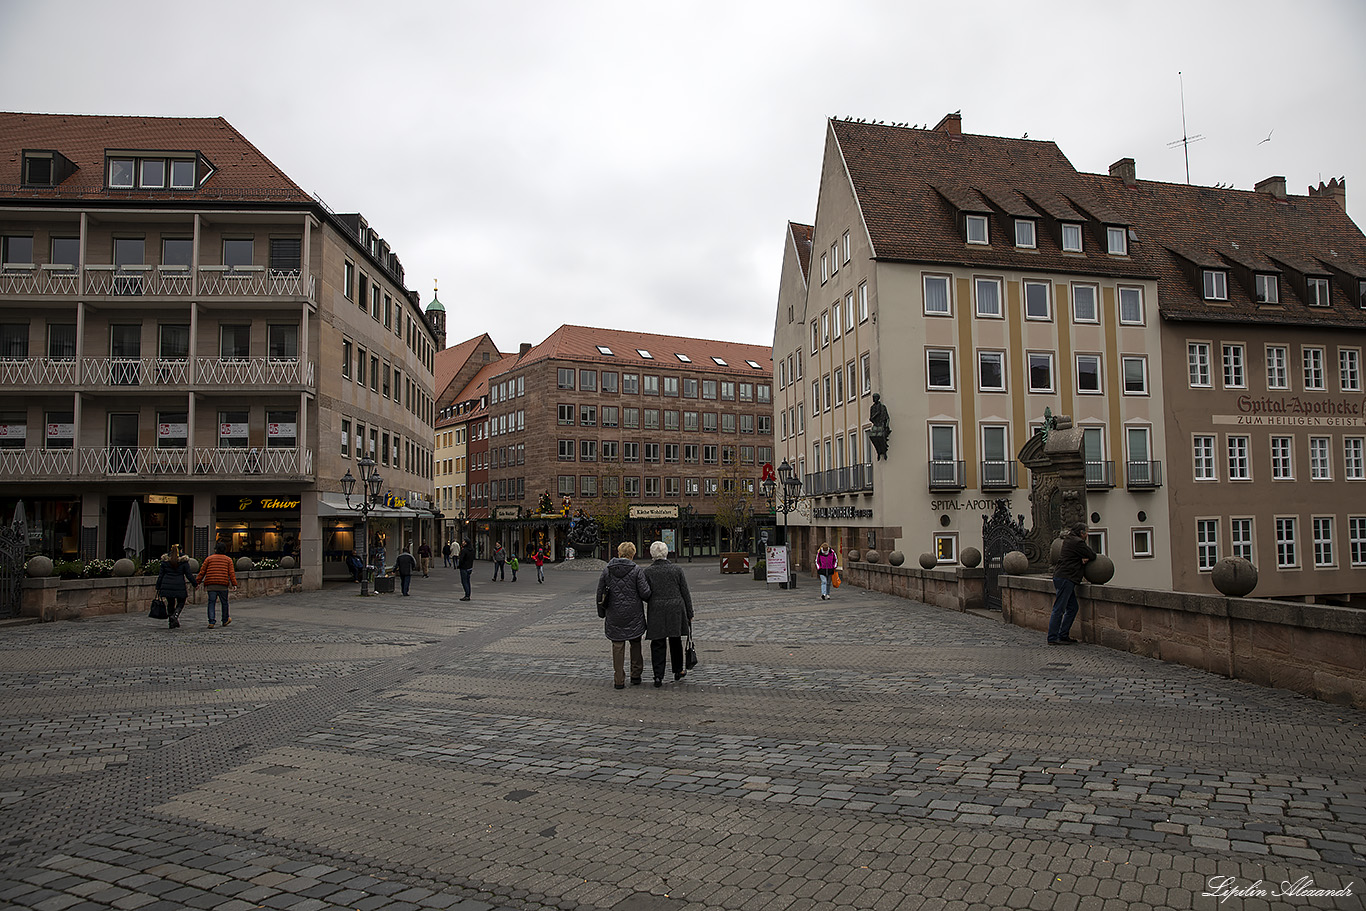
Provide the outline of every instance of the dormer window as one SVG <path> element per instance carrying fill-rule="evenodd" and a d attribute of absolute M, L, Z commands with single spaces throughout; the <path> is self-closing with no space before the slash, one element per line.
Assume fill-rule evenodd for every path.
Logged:
<path fill-rule="evenodd" d="M 966 215 L 966 231 L 967 243 L 985 245 L 989 243 L 988 234 L 988 220 L 986 215 Z"/>
<path fill-rule="evenodd" d="M 598 353 L 605 356 L 613 356 L 613 351 L 609 346 L 603 345 L 596 346 Z"/>
<path fill-rule="evenodd" d="M 213 172 L 212 166 L 195 152 L 120 152 L 106 155 L 106 184 L 109 189 L 194 190 Z"/>
<path fill-rule="evenodd" d="M 1062 248 L 1064 252 L 1082 252 L 1083 248 L 1082 229 L 1081 224 L 1065 223 L 1061 225 L 1062 233 Z"/>
<path fill-rule="evenodd" d="M 1358 292 L 1357 292 L 1359 307 L 1362 309 L 1366 309 L 1366 280 L 1358 280 Z"/>
<path fill-rule="evenodd" d="M 159 189 L 166 187 L 166 161 L 162 159 L 143 159 L 140 163 L 139 187 Z"/>
<path fill-rule="evenodd" d="M 134 187 L 134 183 L 136 160 L 129 158 L 113 158 L 109 160 L 108 179 L 108 187 L 118 189 L 126 188 L 130 189 Z"/>
<path fill-rule="evenodd" d="M 24 149 L 22 153 L 22 162 L 20 178 L 22 185 L 30 187 L 56 187 L 77 170 L 75 164 L 59 152 L 52 150 Z"/>
<path fill-rule="evenodd" d="M 1254 276 L 1255 288 L 1254 287 L 1256 303 L 1271 304 L 1279 303 L 1278 275 L 1269 273 L 1259 273 Z"/>
<path fill-rule="evenodd" d="M 711 358 L 714 363 L 719 366 L 728 366 L 726 361 L 722 358 L 718 356 L 712 356 Z"/>
<path fill-rule="evenodd" d="M 1127 232 L 1124 226 L 1107 226 L 1106 232 L 1107 236 L 1107 250 L 1110 255 L 1127 255 Z"/>
<path fill-rule="evenodd" d="M 1228 300 L 1227 291 L 1227 273 L 1221 270 L 1205 269 L 1203 273 L 1203 296 L 1205 300 L 1218 301 L 1224 301 Z"/>
<path fill-rule="evenodd" d="M 691 359 L 688 355 L 680 353 L 675 353 L 676 358 L 683 363 L 691 363 Z"/>
<path fill-rule="evenodd" d="M 1306 279 L 1307 287 L 1307 296 L 1306 301 L 1309 306 L 1322 307 L 1330 307 L 1330 286 L 1329 279 L 1311 277 Z"/>
<path fill-rule="evenodd" d="M 1035 222 L 1031 219 L 1015 219 L 1015 247 L 1032 249 L 1036 247 Z"/>
<path fill-rule="evenodd" d="M 653 359 L 653 355 L 649 351 L 645 349 L 637 349 L 637 352 L 640 357 L 644 359 Z"/>

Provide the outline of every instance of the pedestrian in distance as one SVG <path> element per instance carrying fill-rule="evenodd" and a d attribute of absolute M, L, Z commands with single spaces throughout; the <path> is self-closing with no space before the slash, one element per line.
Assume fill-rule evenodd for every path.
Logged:
<path fill-rule="evenodd" d="M 402 596 L 409 596 L 412 575 L 417 566 L 417 562 L 410 552 L 410 546 L 406 546 L 397 558 L 394 567 L 394 571 L 399 577 L 401 585 Z"/>
<path fill-rule="evenodd" d="M 648 603 L 646 636 L 650 641 L 654 686 L 661 688 L 666 668 L 666 651 L 670 660 L 675 681 L 682 681 L 686 674 L 682 636 L 690 635 L 694 611 L 686 578 L 681 567 L 668 561 L 668 546 L 662 541 L 655 541 L 650 546 L 651 565 L 643 571 L 650 590 Z"/>
<path fill-rule="evenodd" d="M 515 553 L 512 553 L 508 559 L 508 567 L 512 574 L 512 581 L 517 582 L 517 574 L 519 567 L 519 560 Z"/>
<path fill-rule="evenodd" d="M 233 561 L 227 554 L 227 545 L 221 541 L 216 544 L 216 552 L 206 557 L 201 565 L 197 578 L 197 582 L 207 587 L 208 595 L 207 604 L 208 628 L 213 629 L 216 625 L 216 617 L 215 602 L 221 600 L 223 627 L 230 625 L 228 593 L 230 589 L 237 588 L 238 584 Z"/>
<path fill-rule="evenodd" d="M 179 616 L 185 605 L 189 588 L 197 585 L 195 576 L 189 567 L 189 557 L 181 554 L 177 545 L 172 545 L 170 553 L 161 556 L 161 565 L 156 584 L 157 594 L 165 600 L 168 618 L 168 629 L 180 628 Z"/>
<path fill-rule="evenodd" d="M 459 601 L 471 601 L 471 580 L 475 556 L 474 548 L 467 538 L 462 540 L 457 560 L 457 567 L 460 573 L 461 583 L 465 594 Z"/>
<path fill-rule="evenodd" d="M 630 677 L 632 685 L 640 685 L 643 672 L 643 656 L 641 642 L 646 629 L 644 603 L 650 597 L 651 589 L 644 573 L 634 561 L 636 550 L 634 543 L 622 542 L 618 547 L 618 556 L 610 561 L 602 571 L 597 588 L 598 613 L 604 620 L 604 633 L 612 643 L 613 680 L 615 689 L 625 689 L 625 654 L 629 643 L 630 649 Z"/>
<path fill-rule="evenodd" d="M 537 569 L 538 583 L 544 583 L 545 579 L 543 566 L 546 561 L 546 554 L 543 547 L 539 547 L 535 549 L 532 559 Z"/>
<path fill-rule="evenodd" d="M 493 576 L 491 581 L 506 581 L 505 565 L 506 563 L 506 551 L 501 543 L 497 543 L 494 548 L 492 556 L 493 558 Z"/>
<path fill-rule="evenodd" d="M 420 560 L 420 566 L 422 574 L 424 578 L 428 578 L 432 554 L 431 547 L 425 542 L 420 545 L 418 553 Z"/>
<path fill-rule="evenodd" d="M 1063 538 L 1059 560 L 1052 570 L 1056 594 L 1048 626 L 1047 641 L 1050 645 L 1073 645 L 1077 641 L 1070 637 L 1070 630 L 1079 610 L 1079 604 L 1076 594 L 1076 586 L 1084 580 L 1084 565 L 1096 558 L 1096 553 L 1087 543 L 1087 527 L 1085 523 L 1079 522 L 1074 524 Z"/>
<path fill-rule="evenodd" d="M 829 600 L 831 596 L 831 580 L 836 568 L 837 560 L 837 555 L 830 547 L 828 542 L 822 542 L 816 556 L 816 564 L 820 583 L 822 600 Z"/>
<path fill-rule="evenodd" d="M 451 553 L 452 551 L 450 542 L 444 542 L 442 550 L 444 566 L 448 568 L 452 566 L 451 557 Z"/>

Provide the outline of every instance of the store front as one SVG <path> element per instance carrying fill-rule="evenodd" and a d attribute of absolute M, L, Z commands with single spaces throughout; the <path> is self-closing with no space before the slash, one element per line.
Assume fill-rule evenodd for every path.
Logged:
<path fill-rule="evenodd" d="M 42 554 L 53 558 L 74 559 L 78 556 L 81 506 L 81 498 L 77 495 L 70 497 L 33 497 L 0 499 L 0 521 L 12 524 L 22 499 L 24 523 L 27 529 L 27 555 Z"/>
<path fill-rule="evenodd" d="M 301 501 L 297 495 L 273 495 L 259 496 L 218 496 L 214 534 L 214 547 L 221 543 L 226 545 L 228 554 L 234 558 L 245 556 L 257 561 L 264 559 L 278 560 L 290 554 L 298 558 L 301 523 Z"/>

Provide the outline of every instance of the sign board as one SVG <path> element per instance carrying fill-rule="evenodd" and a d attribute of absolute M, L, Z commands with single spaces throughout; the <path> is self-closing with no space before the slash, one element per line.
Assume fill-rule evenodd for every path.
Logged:
<path fill-rule="evenodd" d="M 174 505 L 178 504 L 178 496 L 172 495 L 161 495 L 149 494 L 144 498 L 149 505 Z"/>
<path fill-rule="evenodd" d="M 679 507 L 675 505 L 640 505 L 638 506 L 630 506 L 628 514 L 630 519 L 677 519 Z"/>
<path fill-rule="evenodd" d="M 661 530 L 661 539 L 666 545 L 671 553 L 677 553 L 676 532 L 674 528 L 665 528 Z"/>
<path fill-rule="evenodd" d="M 514 506 L 510 507 L 502 506 L 494 508 L 494 514 L 493 518 L 500 520 L 516 520 L 519 516 L 519 507 Z"/>
<path fill-rule="evenodd" d="M 233 512 L 270 511 L 292 511 L 300 508 L 300 499 L 282 497 L 218 496 L 217 501 L 217 509 L 219 513 Z"/>
<path fill-rule="evenodd" d="M 789 581 L 789 572 L 788 549 L 786 545 L 768 546 L 765 551 L 766 555 L 766 581 L 772 583 L 785 583 Z"/>
<path fill-rule="evenodd" d="M 74 423 L 50 423 L 46 425 L 46 435 L 48 440 L 68 440 L 74 438 Z"/>

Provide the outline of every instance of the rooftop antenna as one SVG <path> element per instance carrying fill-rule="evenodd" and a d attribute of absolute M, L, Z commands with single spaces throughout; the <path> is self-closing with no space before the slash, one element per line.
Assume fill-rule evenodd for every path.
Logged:
<path fill-rule="evenodd" d="M 1180 80 L 1180 85 L 1183 137 L 1179 140 L 1168 143 L 1168 148 L 1173 148 L 1179 145 L 1183 147 L 1185 157 L 1186 183 L 1190 186 L 1189 147 L 1191 143 L 1200 141 L 1206 138 L 1203 134 L 1192 136 L 1187 134 L 1184 100 L 1184 81 L 1182 72 L 1178 70 L 1178 76 Z"/>

